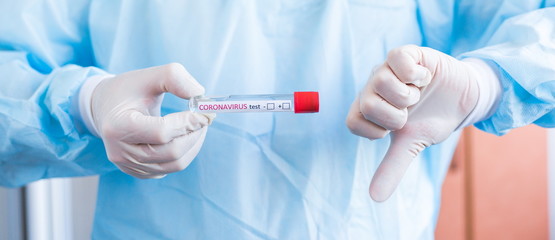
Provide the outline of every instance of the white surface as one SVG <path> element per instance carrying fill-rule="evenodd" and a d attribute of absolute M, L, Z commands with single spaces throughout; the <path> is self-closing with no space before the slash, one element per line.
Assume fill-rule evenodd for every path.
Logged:
<path fill-rule="evenodd" d="M 53 179 L 51 180 L 42 180 L 29 184 L 26 188 L 27 200 L 26 204 L 27 216 L 27 239 L 32 240 L 38 240 L 71 239 L 72 222 L 70 218 L 71 211 L 70 184 L 69 180 L 63 179 Z"/>
<path fill-rule="evenodd" d="M 72 207 L 73 231 L 71 240 L 86 240 L 91 238 L 93 220 L 96 201 L 98 178 L 97 176 L 88 177 L 73 178 L 71 187 L 72 191 Z"/>
<path fill-rule="evenodd" d="M 27 239 L 32 240 L 41 240 L 90 239 L 92 227 L 92 222 L 94 214 L 94 206 L 96 201 L 97 183 L 97 177 L 88 177 L 86 178 L 73 178 L 42 180 L 28 185 L 26 189 L 27 197 L 26 208 L 27 206 Z"/>
<path fill-rule="evenodd" d="M 13 240 L 24 240 L 23 231 L 23 225 L 22 210 L 23 202 L 22 197 L 21 188 L 12 189 L 0 187 L 0 239 Z"/>

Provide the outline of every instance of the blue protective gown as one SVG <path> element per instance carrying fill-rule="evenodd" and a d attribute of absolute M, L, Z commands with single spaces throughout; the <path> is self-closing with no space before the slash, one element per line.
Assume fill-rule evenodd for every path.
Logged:
<path fill-rule="evenodd" d="M 425 150 L 412 164 L 393 196 L 385 203 L 375 203 L 368 197 L 368 184 L 388 146 L 389 139 L 370 141 L 350 134 L 344 123 L 349 106 L 370 75 L 374 66 L 383 62 L 389 49 L 408 44 L 428 46 L 455 56 L 478 57 L 492 62 L 501 72 L 503 90 L 502 101 L 494 116 L 476 125 L 488 132 L 502 134 L 513 128 L 533 123 L 548 127 L 554 124 L 555 54 L 555 16 L 554 1 L 502 1 L 335 0 L 227 1 L 206 0 L 174 1 L 61 0 L 57 1 L 0 1 L 0 185 L 18 186 L 43 178 L 101 174 L 93 237 L 99 239 L 432 239 L 438 211 L 441 184 L 457 140 L 457 134 L 443 143 Z M 92 136 L 83 127 L 72 105 L 82 83 L 87 77 L 108 73 L 116 74 L 171 62 L 182 63 L 205 88 L 208 95 L 278 93 L 308 90 L 321 92 L 321 113 L 300 115 L 284 113 L 220 114 L 210 128 L 201 152 L 187 169 L 158 180 L 140 180 L 122 173 L 107 160 L 101 140 Z M 163 104 L 163 113 L 186 110 L 188 102 L 167 94 Z"/>

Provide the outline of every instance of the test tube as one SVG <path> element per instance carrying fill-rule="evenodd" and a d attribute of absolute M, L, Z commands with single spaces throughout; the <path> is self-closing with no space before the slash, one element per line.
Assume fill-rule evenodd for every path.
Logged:
<path fill-rule="evenodd" d="M 284 112 L 307 113 L 314 113 L 319 111 L 319 97 L 318 92 L 295 92 L 292 94 L 273 94 L 251 95 L 234 95 L 207 97 L 208 96 L 198 96 L 189 100 L 189 109 L 194 112 L 207 113 L 228 113 L 251 112 Z"/>

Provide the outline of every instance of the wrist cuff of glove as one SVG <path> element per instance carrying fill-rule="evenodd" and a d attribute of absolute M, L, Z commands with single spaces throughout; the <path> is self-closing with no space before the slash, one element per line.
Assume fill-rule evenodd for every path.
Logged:
<path fill-rule="evenodd" d="M 461 129 L 467 126 L 484 120 L 490 117 L 496 110 L 501 98 L 502 89 L 497 68 L 484 60 L 476 58 L 467 58 L 461 60 L 473 66 L 479 77 L 477 81 L 479 92 L 478 100 L 476 106 L 466 119 L 461 123 L 457 130 Z"/>
<path fill-rule="evenodd" d="M 106 75 L 98 75 L 87 78 L 81 87 L 79 91 L 79 96 L 78 100 L 79 112 L 82 120 L 84 124 L 89 131 L 91 133 L 95 136 L 100 137 L 98 130 L 95 125 L 93 120 L 91 108 L 91 101 L 92 95 L 94 90 L 102 80 L 115 76 L 110 74 Z"/>

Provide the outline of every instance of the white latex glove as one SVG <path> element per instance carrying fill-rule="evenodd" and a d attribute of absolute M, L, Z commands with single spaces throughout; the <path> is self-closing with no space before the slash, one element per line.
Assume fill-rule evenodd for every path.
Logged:
<path fill-rule="evenodd" d="M 103 140 L 109 160 L 116 164 L 120 170 L 130 175 L 140 178 L 160 178 L 169 173 L 180 171 L 186 168 L 198 153 L 203 143 L 207 129 L 215 115 L 200 114 L 187 111 L 174 113 L 161 117 L 160 110 L 164 93 L 168 92 L 185 99 L 204 94 L 204 89 L 185 69 L 182 65 L 174 63 L 166 65 L 128 72 L 101 80 L 95 88 L 89 100 L 92 122 L 87 124 L 92 132 L 96 132 Z M 85 102 L 86 109 L 87 97 L 79 99 Z M 86 123 L 88 117 L 82 116 Z"/>
<path fill-rule="evenodd" d="M 370 139 L 384 138 L 391 130 L 391 141 L 389 149 L 373 177 L 369 190 L 372 198 L 377 201 L 384 201 L 392 194 L 412 160 L 425 148 L 443 141 L 465 121 L 464 125 L 472 124 L 490 113 L 500 89 L 499 80 L 490 67 L 480 60 L 461 61 L 433 49 L 410 45 L 395 49 L 389 52 L 386 62 L 375 70 L 373 75 L 352 105 L 346 121 L 348 126 L 353 133 Z M 483 100 L 477 115 L 470 122 L 465 120 L 477 105 L 480 95 Z M 488 89 L 495 88 L 493 93 L 482 93 L 479 87 L 485 84 Z"/>

